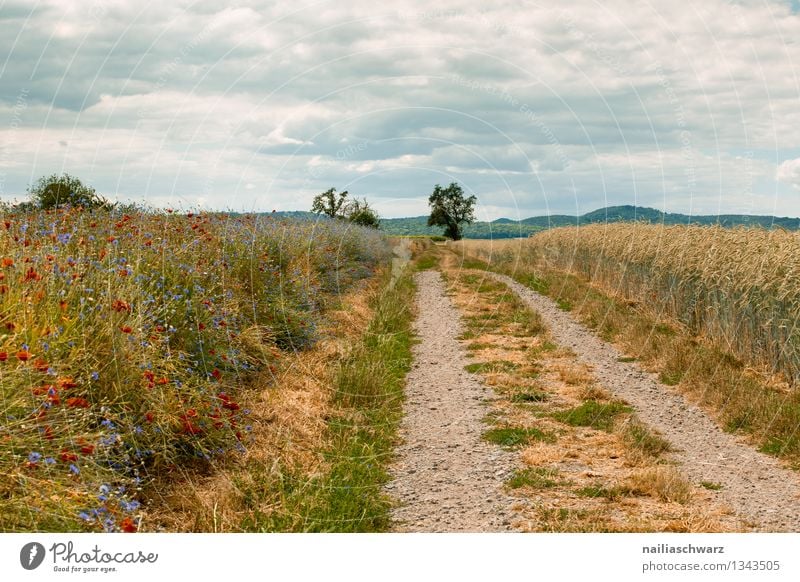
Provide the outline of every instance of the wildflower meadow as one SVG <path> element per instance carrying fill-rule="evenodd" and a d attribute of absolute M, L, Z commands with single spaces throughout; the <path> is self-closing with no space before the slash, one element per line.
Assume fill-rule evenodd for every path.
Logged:
<path fill-rule="evenodd" d="M 22 213 L 6 207 L 0 220 L 0 442 L 0 530 L 5 531 L 138 531 L 152 482 L 186 466 L 206 466 L 242 453 L 248 447 L 249 413 L 240 400 L 244 390 L 269 387 L 287 351 L 307 349 L 319 338 L 319 318 L 340 293 L 370 275 L 388 259 L 387 241 L 375 231 L 337 220 L 295 221 L 274 216 L 136 211 L 63 209 Z"/>

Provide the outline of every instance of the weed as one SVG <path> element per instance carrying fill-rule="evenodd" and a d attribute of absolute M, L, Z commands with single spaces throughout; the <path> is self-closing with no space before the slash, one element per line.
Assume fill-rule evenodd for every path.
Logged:
<path fill-rule="evenodd" d="M 489 442 L 511 448 L 525 445 L 533 441 L 553 442 L 555 440 L 554 435 L 535 428 L 504 427 L 491 429 L 483 434 L 483 438 Z"/>
<path fill-rule="evenodd" d="M 550 413 L 554 419 L 569 425 L 591 427 L 598 430 L 611 431 L 618 415 L 630 412 L 631 408 L 619 402 L 601 402 L 589 400 L 574 408 Z"/>
<path fill-rule="evenodd" d="M 513 489 L 524 487 L 540 489 L 550 488 L 567 484 L 567 482 L 559 478 L 559 473 L 557 469 L 549 468 L 538 467 L 534 468 L 528 468 L 516 471 L 514 475 L 507 481 L 507 485 Z"/>

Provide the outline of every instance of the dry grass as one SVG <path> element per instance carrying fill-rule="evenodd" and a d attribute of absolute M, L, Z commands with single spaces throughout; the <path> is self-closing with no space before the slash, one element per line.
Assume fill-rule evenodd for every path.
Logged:
<path fill-rule="evenodd" d="M 705 227 L 667 227 L 621 224 L 552 230 L 523 241 L 467 241 L 453 247 L 460 252 L 487 262 L 491 269 L 510 275 L 530 288 L 573 306 L 573 313 L 603 339 L 616 342 L 627 355 L 658 375 L 664 384 L 675 386 L 712 415 L 725 430 L 749 432 L 762 451 L 800 463 L 800 392 L 796 384 L 800 353 L 800 331 L 795 324 L 800 308 L 800 287 L 796 285 L 800 259 L 800 234 L 756 229 L 725 229 Z"/>
<path fill-rule="evenodd" d="M 529 500 L 521 509 L 517 525 L 527 531 L 581 532 L 628 531 L 718 531 L 741 530 L 743 526 L 720 508 L 718 502 L 700 487 L 682 506 L 679 484 L 695 489 L 684 480 L 666 479 L 659 469 L 670 446 L 642 426 L 623 404 L 614 402 L 611 394 L 597 383 L 591 370 L 577 361 L 576 355 L 555 345 L 546 329 L 540 328 L 526 336 L 510 338 L 508 332 L 514 329 L 509 311 L 528 311 L 527 307 L 510 299 L 500 301 L 509 291 L 503 284 L 487 285 L 482 274 L 462 269 L 449 252 L 440 257 L 454 302 L 470 324 L 483 332 L 465 341 L 477 362 L 490 364 L 473 367 L 497 393 L 488 419 L 493 430 L 502 429 L 512 436 L 536 427 L 551 438 L 530 440 L 518 450 L 524 467 L 507 482 L 510 493 Z M 494 362 L 515 363 L 502 372 L 495 371 Z M 557 421 L 558 414 L 570 422 Z M 520 351 L 519 343 L 530 347 Z"/>
<path fill-rule="evenodd" d="M 637 472 L 630 476 L 628 482 L 632 489 L 657 498 L 664 502 L 686 504 L 692 499 L 692 486 L 674 466 L 660 466 Z"/>
<path fill-rule="evenodd" d="M 237 462 L 222 466 L 216 473 L 205 477 L 189 472 L 172 476 L 171 481 L 159 484 L 160 492 L 153 509 L 154 521 L 146 527 L 151 530 L 210 532 L 219 533 L 241 531 L 243 523 L 254 510 L 243 502 L 242 491 L 263 486 L 265 482 L 279 482 L 284 474 L 303 474 L 309 479 L 326 471 L 325 461 L 321 453 L 329 437 L 327 420 L 334 413 L 332 403 L 332 387 L 338 364 L 351 353 L 370 321 L 373 311 L 369 305 L 377 293 L 381 277 L 376 277 L 359 289 L 348 293 L 341 299 L 341 307 L 326 314 L 326 326 L 320 330 L 323 339 L 310 350 L 290 352 L 277 378 L 264 378 L 265 389 L 252 397 L 248 404 L 252 410 L 253 440 L 246 455 Z M 269 502 L 256 509 L 262 512 L 270 511 Z"/>

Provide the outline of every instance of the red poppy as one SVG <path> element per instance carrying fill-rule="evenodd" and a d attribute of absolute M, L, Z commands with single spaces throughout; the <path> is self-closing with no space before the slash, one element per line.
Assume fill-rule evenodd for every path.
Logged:
<path fill-rule="evenodd" d="M 37 359 L 33 364 L 33 366 L 36 370 L 41 372 L 45 372 L 49 369 L 49 365 L 45 360 L 41 359 Z"/>
<path fill-rule="evenodd" d="M 24 281 L 31 281 L 29 280 L 37 281 L 41 280 L 41 275 L 38 274 L 34 268 L 35 267 L 30 267 L 26 272 L 24 276 Z"/>
<path fill-rule="evenodd" d="M 53 388 L 53 386 L 51 385 L 41 385 L 43 386 L 39 386 L 31 388 L 31 391 L 34 395 L 39 396 L 47 394 L 49 390 Z"/>
<path fill-rule="evenodd" d="M 127 312 L 131 312 L 131 308 L 130 304 L 122 300 L 116 299 L 112 304 L 112 309 L 118 312 L 126 311 Z"/>
<path fill-rule="evenodd" d="M 53 440 L 54 437 L 51 426 L 46 426 L 43 431 L 44 435 L 47 440 Z"/>
<path fill-rule="evenodd" d="M 77 384 L 72 377 L 62 377 L 58 379 L 59 386 L 63 389 L 67 389 L 77 387 Z"/>
<path fill-rule="evenodd" d="M 169 383 L 169 381 L 167 377 L 161 377 L 156 383 L 160 385 L 165 385 Z"/>
<path fill-rule="evenodd" d="M 120 331 L 122 331 L 124 333 L 128 334 L 132 333 L 132 329 L 130 326 L 124 325 L 126 326 L 120 326 Z"/>
<path fill-rule="evenodd" d="M 130 517 L 125 517 L 120 524 L 122 531 L 126 533 L 135 533 L 138 531 L 138 527 L 134 520 Z"/>
<path fill-rule="evenodd" d="M 7 285 L 0 285 L 0 294 L 4 294 L 8 292 L 8 288 L 9 289 Z"/>
<path fill-rule="evenodd" d="M 10 267 L 14 265 L 14 261 L 13 259 L 8 257 L 4 257 L 2 260 L 2 267 Z"/>
<path fill-rule="evenodd" d="M 55 388 L 51 387 L 48 391 L 48 395 L 47 400 L 53 405 L 60 405 L 61 401 L 57 391 Z"/>
<path fill-rule="evenodd" d="M 61 300 L 60 302 L 59 300 L 59 306 L 62 311 L 66 310 L 67 308 L 67 303 L 65 300 Z"/>
<path fill-rule="evenodd" d="M 78 460 L 77 454 L 71 452 L 64 448 L 60 453 L 59 457 L 62 462 L 73 462 Z"/>
<path fill-rule="evenodd" d="M 148 411 L 145 415 L 145 418 L 147 422 L 153 422 L 154 418 L 154 414 L 153 413 Z"/>
<path fill-rule="evenodd" d="M 19 350 L 16 355 L 17 359 L 24 362 L 28 360 L 31 356 L 30 352 L 26 350 Z"/>
<path fill-rule="evenodd" d="M 89 455 L 93 454 L 95 447 L 94 445 L 89 444 L 85 444 L 80 447 L 80 452 L 85 455 Z"/>
<path fill-rule="evenodd" d="M 6 352 L 0 352 L 0 362 L 4 362 L 8 360 L 8 353 Z"/>
<path fill-rule="evenodd" d="M 182 431 L 186 434 L 195 435 L 199 435 L 203 434 L 203 430 L 196 425 L 195 425 L 188 420 L 183 420 L 182 425 Z"/>
<path fill-rule="evenodd" d="M 222 402 L 222 407 L 232 411 L 240 409 L 240 405 L 231 399 L 225 392 L 218 393 L 218 397 Z"/>
<path fill-rule="evenodd" d="M 90 408 L 90 402 L 86 399 L 82 397 L 70 397 L 66 399 L 67 407 L 72 408 Z"/>
<path fill-rule="evenodd" d="M 221 377 L 221 372 L 217 369 L 216 368 L 212 371 L 211 375 L 217 380 L 219 380 Z"/>

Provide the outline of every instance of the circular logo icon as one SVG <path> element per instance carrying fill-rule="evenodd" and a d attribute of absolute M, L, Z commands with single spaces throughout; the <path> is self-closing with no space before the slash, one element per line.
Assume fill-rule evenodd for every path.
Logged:
<path fill-rule="evenodd" d="M 23 568 L 27 570 L 33 570 L 39 567 L 42 563 L 45 557 L 45 549 L 43 545 L 37 542 L 30 542 L 23 546 L 20 552 L 20 562 Z"/>

